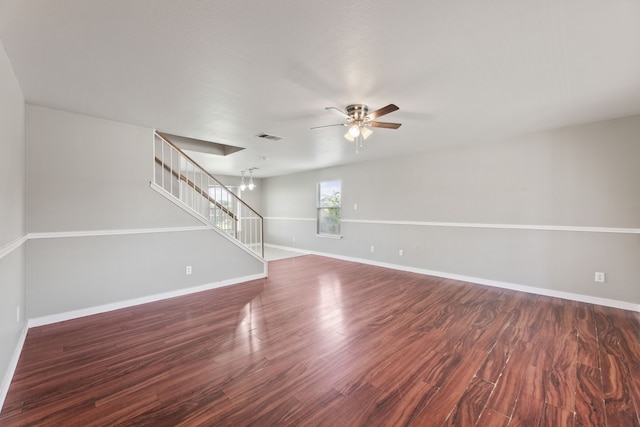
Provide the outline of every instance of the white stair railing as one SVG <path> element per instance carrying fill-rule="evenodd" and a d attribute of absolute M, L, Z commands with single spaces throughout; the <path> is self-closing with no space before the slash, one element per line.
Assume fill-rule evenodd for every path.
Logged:
<path fill-rule="evenodd" d="M 263 231 L 263 218 L 252 208 L 194 161 L 174 144 L 155 131 L 154 138 L 154 184 L 180 202 L 196 214 L 259 256 L 264 258 Z"/>

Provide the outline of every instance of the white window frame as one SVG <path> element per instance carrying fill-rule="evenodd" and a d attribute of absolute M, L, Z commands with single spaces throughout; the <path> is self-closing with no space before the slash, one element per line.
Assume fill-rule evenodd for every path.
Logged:
<path fill-rule="evenodd" d="M 342 179 L 332 179 L 330 180 L 325 180 L 317 183 L 316 190 L 316 236 L 318 237 L 340 239 L 342 238 L 341 232 L 342 222 L 342 208 L 341 204 L 342 196 Z M 321 223 L 321 215 L 322 209 L 336 209 L 338 213 L 337 228 L 334 232 L 320 231 Z M 323 206 L 321 190 L 324 184 L 332 184 L 330 183 L 337 184 L 338 192 L 338 206 Z"/>

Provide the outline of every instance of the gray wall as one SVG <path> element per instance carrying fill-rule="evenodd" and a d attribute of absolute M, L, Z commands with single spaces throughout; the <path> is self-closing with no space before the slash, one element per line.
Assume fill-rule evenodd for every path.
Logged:
<path fill-rule="evenodd" d="M 219 281 L 230 280 L 249 275 L 262 273 L 262 266 L 258 261 L 238 253 L 235 244 L 211 231 L 181 231 L 173 232 L 30 240 L 27 244 L 29 267 L 27 271 L 27 296 L 30 317 L 40 317 L 165 293 Z M 193 275 L 186 276 L 184 268 L 188 265 L 192 266 Z M 226 256 L 229 252 L 236 256 Z"/>
<path fill-rule="evenodd" d="M 29 233 L 78 232 L 88 233 L 105 231 L 194 227 L 202 224 L 148 187 L 153 175 L 153 130 L 27 104 L 27 220 Z M 202 230 L 78 237 L 32 238 L 27 245 L 27 287 L 28 317 L 33 318 L 88 308 L 230 279 L 264 273 L 263 264 L 212 230 Z M 193 266 L 193 275 L 185 276 L 185 265 Z"/>
<path fill-rule="evenodd" d="M 200 225 L 199 222 L 175 208 L 168 208 L 169 204 L 155 192 L 149 190 L 149 182 L 153 177 L 153 130 L 135 126 L 37 106 L 27 105 L 27 163 L 28 185 L 27 197 L 28 229 L 30 233 L 70 231 L 126 229 Z"/>
<path fill-rule="evenodd" d="M 25 222 L 25 169 L 24 98 L 3 46 L 0 41 L 0 212 L 0 254 L 5 254 L 0 259 L 0 378 L 3 387 L 9 379 L 5 377 L 22 331 L 25 326 L 25 255 L 24 244 L 9 252 L 8 246 L 24 237 L 26 233 Z M 20 321 L 17 321 L 16 309 L 19 305 L 21 310 Z"/>
<path fill-rule="evenodd" d="M 640 235 L 631 233 L 607 233 L 504 228 L 515 225 L 622 228 L 640 229 L 640 169 L 637 162 L 640 157 L 640 116 L 631 117 L 515 137 L 509 140 L 433 151 L 416 156 L 367 162 L 262 180 L 262 207 L 266 218 L 265 239 L 267 243 L 441 272 L 640 304 Z M 342 178 L 343 214 L 342 241 L 315 237 L 315 194 L 317 181 Z M 494 228 L 397 224 L 403 222 L 442 222 L 464 224 L 499 224 Z M 607 272 L 607 284 L 594 283 L 595 271 Z"/>

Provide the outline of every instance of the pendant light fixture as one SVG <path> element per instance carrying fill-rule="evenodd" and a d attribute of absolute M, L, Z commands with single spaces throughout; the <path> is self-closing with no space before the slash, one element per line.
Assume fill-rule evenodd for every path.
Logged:
<path fill-rule="evenodd" d="M 253 167 L 248 169 L 249 175 L 249 182 L 247 185 L 245 182 L 245 170 L 241 170 L 241 182 L 239 187 L 240 191 L 244 191 L 248 188 L 251 191 L 255 189 L 256 185 L 253 180 L 253 170 L 258 169 L 257 167 Z"/>
<path fill-rule="evenodd" d="M 239 187 L 240 189 L 240 191 L 246 191 L 244 190 L 248 187 L 247 186 L 245 183 L 245 171 L 243 170 L 241 170 L 241 182 Z"/>
<path fill-rule="evenodd" d="M 258 169 L 254 167 L 249 169 L 250 178 L 249 182 L 248 187 L 250 191 L 254 190 L 256 187 L 256 186 L 253 180 L 253 170 Z"/>

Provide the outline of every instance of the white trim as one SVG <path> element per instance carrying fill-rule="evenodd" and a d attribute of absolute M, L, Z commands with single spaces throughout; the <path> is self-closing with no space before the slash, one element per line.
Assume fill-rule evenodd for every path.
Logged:
<path fill-rule="evenodd" d="M 196 231 L 202 231 L 210 229 L 205 226 L 191 226 L 189 227 L 168 227 L 158 228 L 136 229 L 125 229 L 103 230 L 71 231 L 33 233 L 29 233 L 28 238 L 33 239 L 65 238 L 84 237 L 110 236 L 119 235 L 126 235 L 147 234 L 173 232 Z"/>
<path fill-rule="evenodd" d="M 148 234 L 174 232 L 201 231 L 213 229 L 214 228 L 203 224 L 202 226 L 165 227 L 138 229 L 124 229 L 102 230 L 69 231 L 51 232 L 44 232 L 30 233 L 15 240 L 0 248 L 0 260 L 8 255 L 27 241 L 33 239 L 70 238 L 127 235 Z"/>
<path fill-rule="evenodd" d="M 524 224 L 502 224 L 480 223 L 439 222 L 419 221 L 379 220 L 357 219 L 346 219 L 342 218 L 341 223 L 370 224 L 393 225 L 403 225 L 437 227 L 472 228 L 499 229 L 510 229 L 525 230 L 548 231 L 585 232 L 628 234 L 640 234 L 640 228 L 599 227 L 585 226 L 542 225 Z M 313 221 L 315 221 L 315 218 L 268 217 L 264 217 L 265 220 Z"/>
<path fill-rule="evenodd" d="M 472 228 L 507 229 L 530 230 L 553 231 L 584 232 L 610 233 L 629 234 L 640 234 L 640 228 L 626 228 L 604 227 L 570 226 L 519 224 L 498 224 L 476 223 L 435 222 L 411 221 L 396 221 L 374 220 L 360 220 L 342 219 L 342 222 L 349 223 L 379 224 L 398 225 L 415 225 L 420 226 L 443 227 Z"/>
<path fill-rule="evenodd" d="M 2 247 L 0 247 L 0 259 L 1 259 L 8 255 L 16 249 L 18 248 L 28 240 L 28 235 L 25 235 L 9 243 Z"/>
<path fill-rule="evenodd" d="M 276 249 L 281 249 L 290 252 L 296 252 L 302 254 L 311 254 L 311 252 L 303 249 L 288 247 L 283 246 L 279 245 L 269 244 L 265 244 L 265 247 Z"/>
<path fill-rule="evenodd" d="M 28 321 L 28 327 L 31 328 L 83 317 L 106 312 L 172 298 L 223 287 L 268 277 L 263 273 L 220 281 L 189 288 L 181 289 L 142 297 L 124 301 L 86 308 L 30 319 Z"/>
<path fill-rule="evenodd" d="M 0 390 L 0 412 L 2 409 L 8 392 L 24 345 L 28 330 L 28 324 L 25 323 L 18 340 L 8 367 L 3 379 Z"/>
<path fill-rule="evenodd" d="M 335 258 L 334 256 L 330 254 L 326 254 L 299 248 L 290 247 L 281 245 L 269 244 L 265 244 L 265 247 L 273 248 L 275 249 L 279 249 L 291 252 L 297 252 L 303 254 L 312 254 L 330 257 L 334 257 Z"/>
<path fill-rule="evenodd" d="M 487 279 L 443 272 L 424 269 L 396 264 L 386 263 L 360 258 L 351 257 L 301 249 L 269 244 L 268 246 L 278 249 L 322 256 L 348 261 L 421 274 L 434 276 L 506 289 L 576 301 L 638 312 L 640 312 L 640 304 L 636 304 L 624 301 L 615 300 L 592 296 L 561 291 Z"/>
<path fill-rule="evenodd" d="M 316 218 L 292 217 L 265 217 L 262 219 L 269 220 L 281 220 L 300 221 L 310 221 L 315 222 Z"/>
<path fill-rule="evenodd" d="M 138 229 L 125 229 L 103 230 L 70 231 L 52 232 L 48 232 L 30 233 L 15 240 L 0 248 L 0 260 L 8 255 L 29 240 L 34 239 L 66 238 L 81 237 L 113 236 L 116 235 L 126 235 L 147 234 L 173 232 L 198 231 L 202 231 L 211 229 L 211 227 L 205 226 L 190 226 L 188 227 L 169 227 Z"/>
<path fill-rule="evenodd" d="M 333 239 L 338 240 L 343 238 L 343 236 L 341 235 L 324 234 L 320 233 L 316 233 L 316 237 L 320 238 Z"/>

